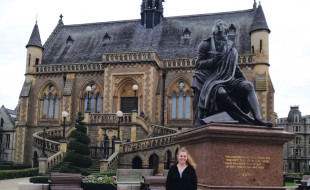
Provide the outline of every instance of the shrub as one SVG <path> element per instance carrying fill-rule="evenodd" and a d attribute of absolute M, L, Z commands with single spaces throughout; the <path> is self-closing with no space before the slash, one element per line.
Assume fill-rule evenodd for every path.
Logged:
<path fill-rule="evenodd" d="M 72 137 L 73 138 L 69 139 L 68 147 L 68 151 L 64 157 L 64 161 L 69 162 L 70 162 L 70 166 L 72 170 L 73 166 L 78 167 L 86 168 L 90 166 L 91 166 L 92 162 L 91 158 L 89 156 L 90 150 L 88 146 L 90 142 L 89 138 L 86 133 L 87 129 L 83 121 L 84 117 L 83 117 L 81 112 L 79 112 L 76 121 L 75 126 L 75 130 L 71 132 L 70 137 Z"/>
<path fill-rule="evenodd" d="M 35 177 L 31 177 L 29 181 L 31 182 L 29 183 L 42 183 L 47 184 L 48 182 L 49 179 L 50 181 L 50 176 L 33 176 Z"/>
<path fill-rule="evenodd" d="M 0 180 L 3 179 L 11 179 L 16 178 L 29 177 L 38 175 L 38 168 L 29 168 L 31 169 L 15 170 L 6 170 L 0 171 Z"/>
<path fill-rule="evenodd" d="M 59 171 L 61 173 L 80 173 L 82 175 L 90 175 L 90 172 L 88 170 L 80 168 L 81 167 L 78 167 L 67 164 L 67 165 L 62 166 Z"/>
<path fill-rule="evenodd" d="M 18 170 L 22 169 L 31 168 L 31 166 L 29 165 L 0 165 L 0 170 Z"/>
<path fill-rule="evenodd" d="M 75 141 L 77 141 L 84 144 L 88 144 L 90 143 L 90 139 L 89 136 L 87 136 L 83 133 L 79 131 L 75 130 L 71 132 L 69 138 L 73 138 L 77 140 Z"/>
<path fill-rule="evenodd" d="M 65 157 L 64 160 L 66 162 L 71 162 L 71 165 L 74 166 L 79 167 L 86 168 L 92 165 L 92 161 L 88 156 L 79 154 L 72 151 L 68 151 L 70 152 L 67 152 Z"/>
<path fill-rule="evenodd" d="M 305 175 L 310 175 L 310 171 L 306 171 L 302 174 Z"/>
<path fill-rule="evenodd" d="M 77 141 L 71 141 L 68 145 L 68 149 L 75 152 L 76 153 L 82 154 L 84 155 L 88 155 L 90 154 L 90 150 L 88 146 L 84 144 Z"/>

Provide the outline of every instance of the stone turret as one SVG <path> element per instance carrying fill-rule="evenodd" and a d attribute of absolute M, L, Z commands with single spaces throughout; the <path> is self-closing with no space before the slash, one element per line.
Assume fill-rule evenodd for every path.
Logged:
<path fill-rule="evenodd" d="M 142 1 L 141 10 L 141 25 L 148 29 L 150 28 L 154 28 L 154 27 L 162 22 L 163 12 L 163 7 L 162 2 L 163 4 L 164 0 L 144 0 Z"/>
<path fill-rule="evenodd" d="M 26 69 L 26 75 L 35 72 L 35 65 L 40 65 L 42 60 L 43 47 L 41 41 L 39 30 L 37 23 L 37 21 L 33 29 L 31 36 L 27 45 L 26 46 L 27 50 Z"/>

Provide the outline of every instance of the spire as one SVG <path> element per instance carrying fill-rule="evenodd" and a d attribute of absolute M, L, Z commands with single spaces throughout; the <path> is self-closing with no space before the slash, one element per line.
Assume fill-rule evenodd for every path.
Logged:
<path fill-rule="evenodd" d="M 163 7 L 162 2 L 163 4 L 164 0 L 142 0 L 141 9 L 141 25 L 142 25 L 146 28 L 153 28 L 157 25 L 161 23 L 163 15 Z"/>
<path fill-rule="evenodd" d="M 252 25 L 251 24 L 251 28 L 250 33 L 251 33 L 258 30 L 266 30 L 270 33 L 271 32 L 267 24 L 263 10 L 261 4 L 259 3 L 257 10 L 256 10 Z"/>
<path fill-rule="evenodd" d="M 39 29 L 37 24 L 37 20 L 36 22 L 32 32 L 31 36 L 27 45 L 26 46 L 27 49 L 29 46 L 35 46 L 43 49 L 40 37 Z"/>

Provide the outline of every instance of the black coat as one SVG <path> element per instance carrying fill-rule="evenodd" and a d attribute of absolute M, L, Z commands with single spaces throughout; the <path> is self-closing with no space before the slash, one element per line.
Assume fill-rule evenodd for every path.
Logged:
<path fill-rule="evenodd" d="M 179 173 L 177 165 L 173 165 L 169 170 L 166 182 L 166 190 L 197 190 L 197 178 L 195 170 L 191 165 L 188 165 L 184 170 L 182 176 L 182 178 L 180 178 L 180 173 Z"/>

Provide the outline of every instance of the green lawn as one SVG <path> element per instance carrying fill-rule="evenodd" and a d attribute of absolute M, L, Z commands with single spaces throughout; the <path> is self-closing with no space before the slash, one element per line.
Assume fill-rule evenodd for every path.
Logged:
<path fill-rule="evenodd" d="M 285 182 L 285 186 L 295 186 L 293 182 Z"/>

